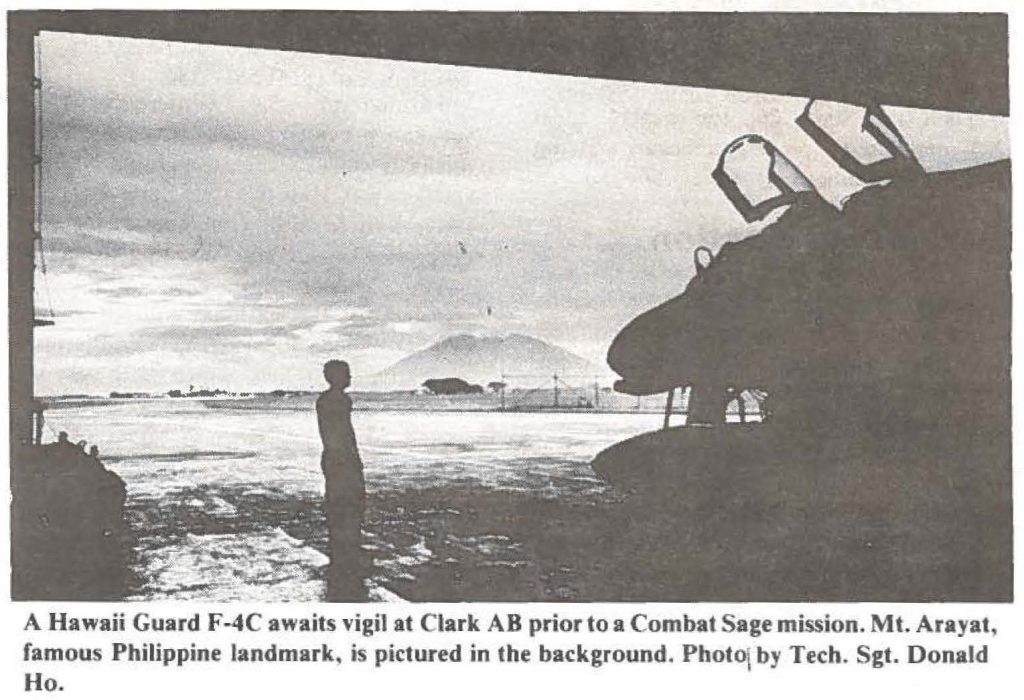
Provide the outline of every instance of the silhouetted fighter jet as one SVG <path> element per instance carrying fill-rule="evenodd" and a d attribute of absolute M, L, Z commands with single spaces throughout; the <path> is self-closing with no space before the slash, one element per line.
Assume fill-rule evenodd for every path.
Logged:
<path fill-rule="evenodd" d="M 840 212 L 822 199 L 808 179 L 768 141 L 758 136 L 744 136 L 727 145 L 712 176 L 746 221 L 760 220 L 782 206 L 786 212 L 758 234 L 724 246 L 715 257 L 704 247 L 694 252 L 697 272 L 682 294 L 638 316 L 619 333 L 609 349 L 608 363 L 621 377 L 616 390 L 645 396 L 689 386 L 688 427 L 642 435 L 603 451 L 592 463 L 596 472 L 616 483 L 686 489 L 706 478 L 702 470 L 738 469 L 741 473 L 753 464 L 788 463 L 824 440 L 838 440 L 851 449 L 890 439 L 901 449 L 924 431 L 956 436 L 1007 425 L 1009 349 L 1009 162 L 1003 161 L 956 171 L 926 174 L 903 137 L 881 109 L 871 105 L 864 110 L 863 130 L 890 154 L 876 163 L 861 163 L 812 120 L 810 103 L 797 122 L 840 167 L 870 185 L 847 200 Z M 700 430 L 694 427 L 724 424 L 728 390 L 759 389 L 771 406 L 767 425 Z M 730 166 L 741 157 L 764 166 L 737 172 Z"/>

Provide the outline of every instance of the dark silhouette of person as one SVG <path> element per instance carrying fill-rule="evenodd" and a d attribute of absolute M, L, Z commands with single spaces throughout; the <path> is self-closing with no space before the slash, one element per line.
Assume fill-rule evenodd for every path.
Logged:
<path fill-rule="evenodd" d="M 338 360 L 330 360 L 324 365 L 323 372 L 329 388 L 317 398 L 316 407 L 319 431 L 323 446 L 321 465 L 325 479 L 325 499 L 324 503 L 329 539 L 328 600 L 361 600 L 366 597 L 362 581 L 361 530 L 366 497 L 363 469 L 351 420 L 352 401 L 346 390 L 352 381 L 348 363 Z"/>

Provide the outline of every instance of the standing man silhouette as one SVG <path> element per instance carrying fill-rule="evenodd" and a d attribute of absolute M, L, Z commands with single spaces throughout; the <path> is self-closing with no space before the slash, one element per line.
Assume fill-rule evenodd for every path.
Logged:
<path fill-rule="evenodd" d="M 366 498 L 363 468 L 351 420 L 352 399 L 345 391 L 352 381 L 348 363 L 338 360 L 330 360 L 324 365 L 323 372 L 329 388 L 317 398 L 316 407 L 319 431 L 323 445 L 321 464 L 325 479 L 325 512 L 329 535 L 330 565 L 328 569 L 328 600 L 360 600 L 365 598 L 362 581 L 361 530 Z"/>

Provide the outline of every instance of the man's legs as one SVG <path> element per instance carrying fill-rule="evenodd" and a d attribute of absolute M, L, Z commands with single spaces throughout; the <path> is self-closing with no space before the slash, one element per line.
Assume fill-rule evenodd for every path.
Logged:
<path fill-rule="evenodd" d="M 361 543 L 361 528 L 365 506 L 365 491 L 361 479 L 328 478 L 325 507 L 328 530 L 330 565 L 328 571 L 328 600 L 365 600 Z"/>

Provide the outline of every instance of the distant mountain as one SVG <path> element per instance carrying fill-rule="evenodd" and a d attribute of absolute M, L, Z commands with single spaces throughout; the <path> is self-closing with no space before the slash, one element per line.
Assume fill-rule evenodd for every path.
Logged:
<path fill-rule="evenodd" d="M 607 374 L 592 363 L 564 349 L 531 336 L 516 334 L 504 336 L 479 336 L 461 334 L 448 337 L 420 351 L 414 353 L 367 379 L 378 388 L 417 388 L 426 380 L 432 378 L 458 377 L 472 383 L 485 385 L 506 375 L 509 386 L 536 386 L 555 373 L 565 376 L 571 385 L 574 375 L 596 376 Z"/>

